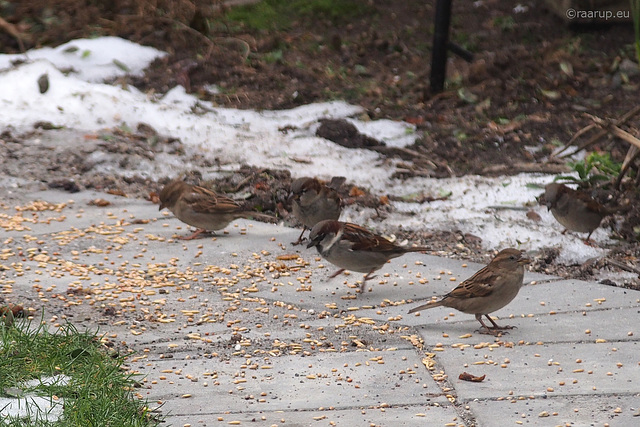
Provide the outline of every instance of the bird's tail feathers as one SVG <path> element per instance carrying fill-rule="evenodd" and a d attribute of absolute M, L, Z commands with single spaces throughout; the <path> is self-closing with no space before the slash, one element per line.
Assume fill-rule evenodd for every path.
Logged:
<path fill-rule="evenodd" d="M 419 311 L 436 307 L 442 306 L 442 300 L 432 301 L 434 300 L 430 301 L 425 304 L 412 308 L 408 313 L 410 314 Z"/>
<path fill-rule="evenodd" d="M 250 211 L 245 211 L 247 212 L 242 212 L 242 218 L 249 219 L 256 219 L 261 220 L 272 223 L 276 223 L 278 220 L 278 218 L 274 216 L 267 214 L 258 212 Z"/>
<path fill-rule="evenodd" d="M 431 248 L 423 247 L 417 246 L 419 247 L 406 247 L 404 248 L 406 252 L 422 252 L 429 251 L 433 250 Z"/>

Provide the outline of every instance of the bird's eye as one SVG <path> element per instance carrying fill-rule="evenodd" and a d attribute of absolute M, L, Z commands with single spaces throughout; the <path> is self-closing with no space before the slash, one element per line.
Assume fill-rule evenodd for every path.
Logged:
<path fill-rule="evenodd" d="M 515 260 L 516 259 L 514 255 L 510 256 L 511 261 L 512 260 Z"/>

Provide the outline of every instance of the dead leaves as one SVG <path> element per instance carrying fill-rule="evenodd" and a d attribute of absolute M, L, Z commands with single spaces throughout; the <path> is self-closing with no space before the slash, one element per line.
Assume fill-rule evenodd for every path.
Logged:
<path fill-rule="evenodd" d="M 15 305 L 9 304 L 11 305 L 0 307 L 0 320 L 3 320 L 4 325 L 8 327 L 12 325 L 15 318 L 25 317 L 25 311 L 22 305 Z"/>
<path fill-rule="evenodd" d="M 354 186 L 350 189 L 349 194 L 349 196 L 352 197 L 360 197 L 365 195 L 367 193 L 361 189 L 355 186 Z"/>
<path fill-rule="evenodd" d="M 100 207 L 104 207 L 112 205 L 111 204 L 111 202 L 107 200 L 101 198 L 97 198 L 92 200 L 87 203 L 88 205 L 92 205 Z"/>
<path fill-rule="evenodd" d="M 482 382 L 486 378 L 486 374 L 481 376 L 482 377 L 475 376 L 466 372 L 464 372 L 459 375 L 459 379 L 463 381 L 476 382 Z"/>

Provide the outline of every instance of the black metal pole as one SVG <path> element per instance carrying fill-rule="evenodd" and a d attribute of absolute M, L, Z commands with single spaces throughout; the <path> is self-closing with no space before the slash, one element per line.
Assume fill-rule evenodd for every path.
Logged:
<path fill-rule="evenodd" d="M 443 91 L 446 74 L 446 68 L 448 41 L 451 13 L 451 0 L 437 0 L 435 12 L 434 30 L 431 67 L 430 86 L 433 93 L 438 93 Z"/>
<path fill-rule="evenodd" d="M 474 55 L 470 52 L 459 45 L 450 41 L 448 43 L 448 50 L 457 55 L 467 62 L 472 62 L 474 58 Z"/>

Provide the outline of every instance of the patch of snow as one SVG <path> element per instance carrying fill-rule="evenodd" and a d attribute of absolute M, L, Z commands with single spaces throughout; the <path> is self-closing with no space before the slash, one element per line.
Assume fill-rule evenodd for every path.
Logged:
<path fill-rule="evenodd" d="M 122 75 L 123 71 L 113 60 L 126 64 L 132 73 L 139 73 L 153 60 L 165 53 L 111 37 L 88 40 L 75 40 L 53 49 L 45 48 L 28 52 L 29 62 L 2 70 L 0 77 L 0 129 L 30 130 L 35 122 L 47 121 L 56 125 L 87 132 L 119 126 L 134 128 L 142 121 L 163 135 L 179 138 L 187 148 L 208 157 L 220 159 L 227 169 L 233 169 L 244 163 L 260 167 L 289 169 L 293 177 L 316 176 L 325 179 L 340 174 L 356 185 L 381 195 L 412 196 L 423 194 L 437 197 L 451 192 L 448 199 L 429 203 L 393 202 L 396 212 L 374 227 L 389 230 L 401 227 L 416 230 L 458 230 L 480 236 L 486 248 L 497 249 L 512 246 L 533 250 L 548 246 L 561 246 L 560 262 L 572 264 L 603 254 L 604 250 L 585 245 L 582 240 L 585 236 L 569 233 L 561 235 L 562 228 L 545 209 L 535 204 L 535 198 L 553 177 L 528 174 L 495 178 L 472 176 L 444 179 L 415 178 L 406 180 L 392 178 L 397 161 L 384 158 L 371 150 L 346 148 L 314 135 L 321 118 L 347 119 L 363 133 L 396 147 L 404 147 L 414 143 L 418 136 L 413 125 L 389 120 L 362 120 L 363 108 L 338 101 L 313 104 L 282 111 L 252 111 L 216 107 L 187 93 L 183 87 L 177 86 L 160 98 L 149 96 L 132 87 L 125 88 L 103 83 L 104 79 Z M 192 166 L 180 163 L 170 156 L 158 155 L 152 164 L 141 164 L 139 173 L 155 178 L 167 175 L 176 176 Z M 373 226 L 373 211 L 347 209 L 342 219 Z M 45 72 L 49 79 L 49 90 L 41 95 L 36 81 Z M 599 228 L 593 235 L 595 241 L 608 243 L 607 231 Z M 102 163 L 97 166 L 106 172 L 125 174 L 117 166 Z M 0 66 L 9 67 L 16 55 L 0 55 Z M 525 215 L 528 208 L 541 215 L 541 222 L 533 221 Z M 61 69 L 73 67 L 74 73 L 63 73 Z M 205 176 L 217 173 L 213 170 L 202 171 Z M 69 46 L 76 46 L 78 50 L 68 53 Z"/>
<path fill-rule="evenodd" d="M 15 61 L 34 61 L 44 59 L 60 70 L 64 70 L 76 75 L 79 79 L 89 82 L 99 82 L 128 74 L 135 75 L 142 75 L 143 70 L 155 59 L 167 54 L 154 48 L 142 46 L 124 39 L 116 37 L 102 37 L 93 39 L 77 39 L 54 48 L 46 47 L 31 50 L 24 54 L 0 55 L 0 69 L 10 68 Z"/>
<path fill-rule="evenodd" d="M 62 398 L 54 401 L 52 398 L 48 397 L 39 396 L 33 393 L 29 393 L 21 397 L 0 397 L 0 418 L 13 417 L 28 418 L 33 422 L 40 421 L 55 422 L 63 415 L 64 401 Z M 35 387 L 39 385 L 66 385 L 68 381 L 68 377 L 60 375 L 61 376 L 46 377 L 32 380 L 21 386 L 20 389 L 27 389 Z"/>

